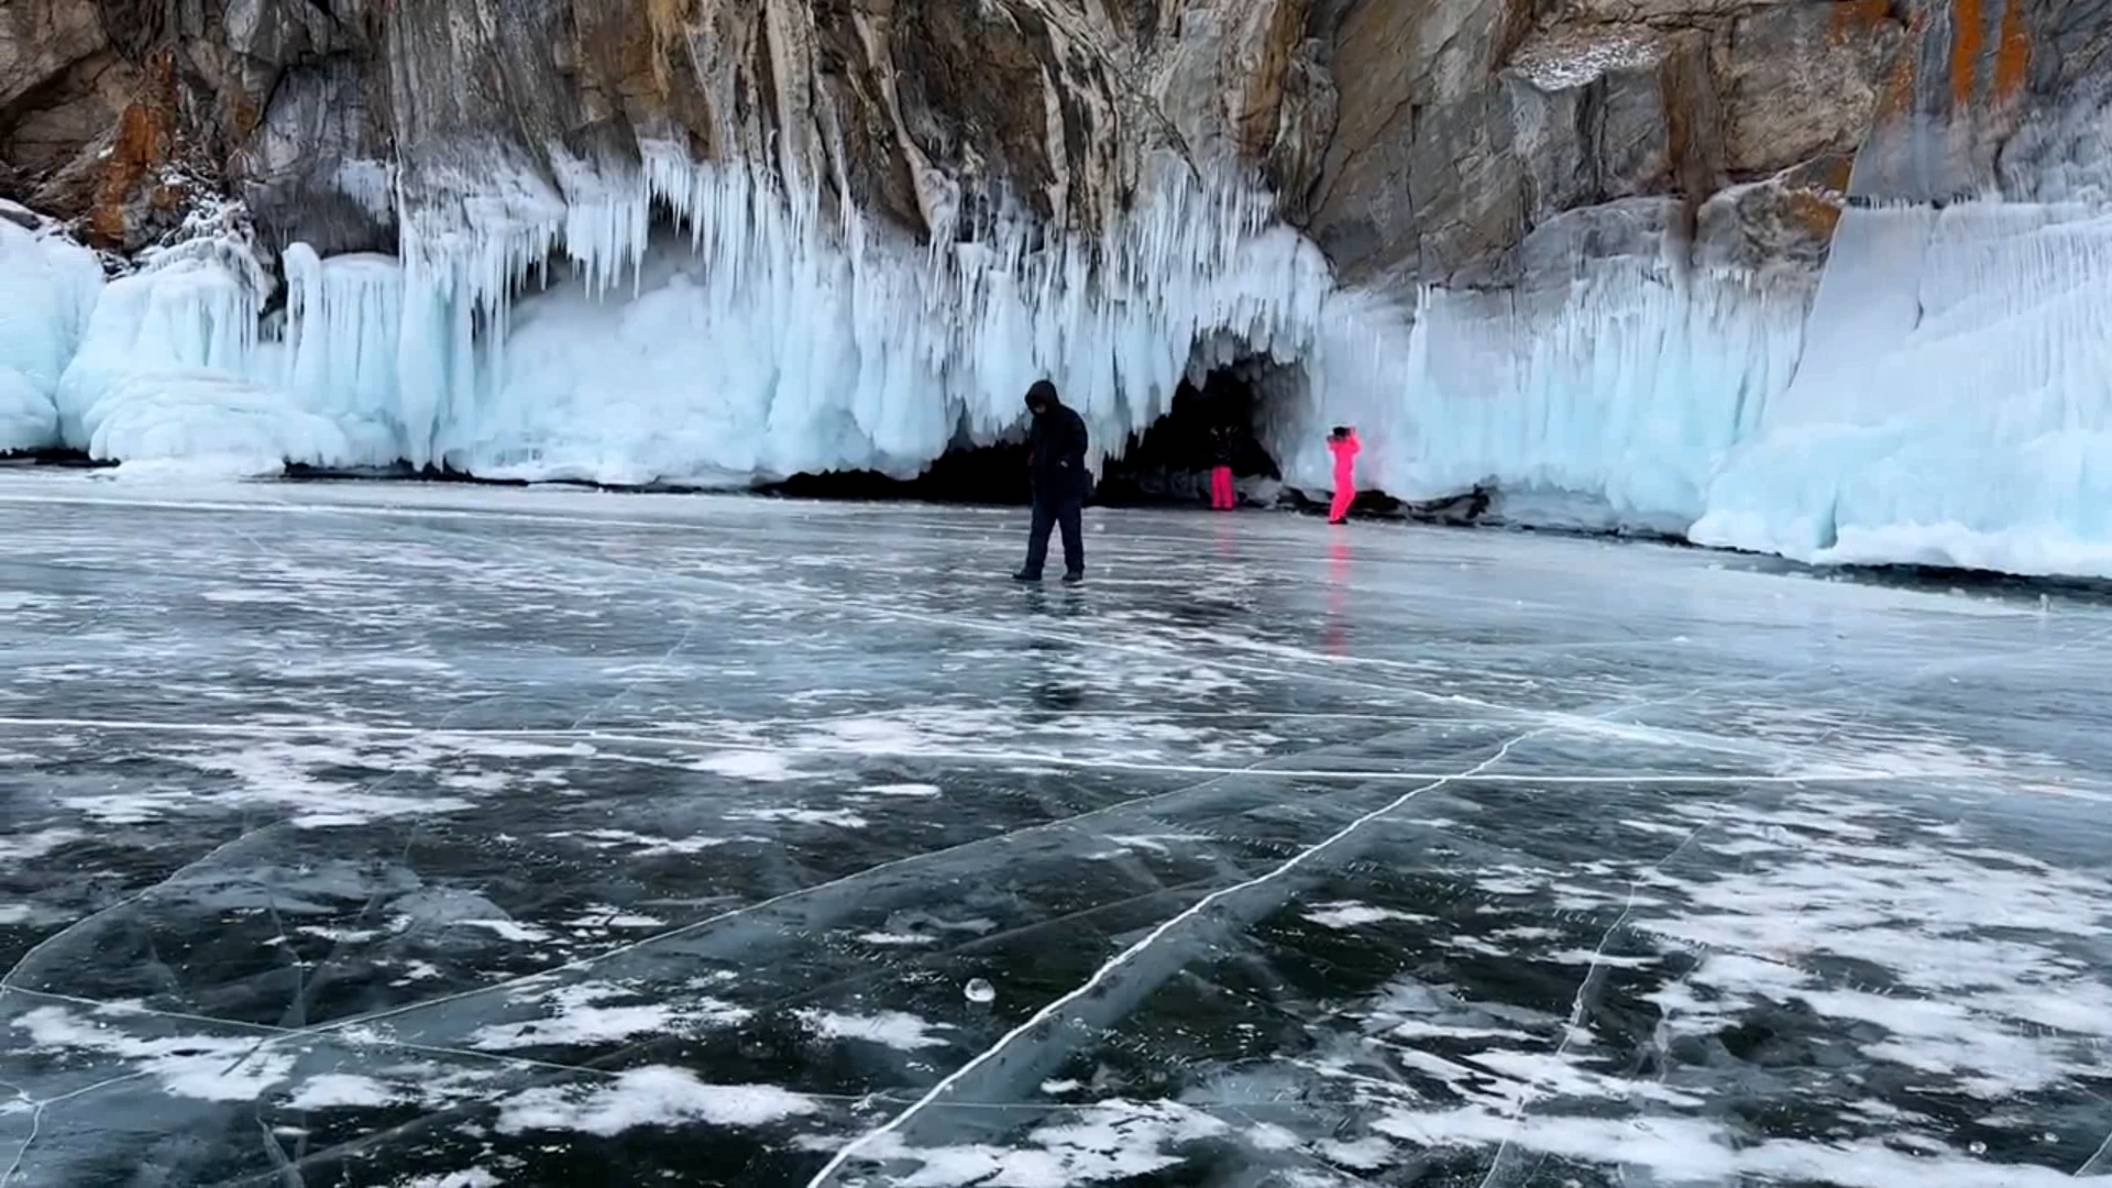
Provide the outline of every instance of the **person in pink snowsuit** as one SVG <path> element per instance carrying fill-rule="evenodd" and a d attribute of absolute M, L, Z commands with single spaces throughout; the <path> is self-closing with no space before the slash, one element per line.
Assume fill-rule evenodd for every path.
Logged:
<path fill-rule="evenodd" d="M 1334 457 L 1334 491 L 1329 514 L 1329 522 L 1334 525 L 1344 522 L 1356 497 L 1355 459 L 1362 447 L 1353 428 L 1346 426 L 1336 426 L 1328 439 L 1328 445 Z"/>
<path fill-rule="evenodd" d="M 1232 510 L 1237 507 L 1238 498 L 1232 465 L 1236 455 L 1236 444 L 1228 427 L 1218 426 L 1211 432 L 1211 444 L 1214 463 L 1211 473 L 1211 507 L 1215 510 Z"/>

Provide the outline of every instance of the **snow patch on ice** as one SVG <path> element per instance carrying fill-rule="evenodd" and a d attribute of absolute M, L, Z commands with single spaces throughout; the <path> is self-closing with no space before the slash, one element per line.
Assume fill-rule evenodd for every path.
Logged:
<path fill-rule="evenodd" d="M 858 813 L 848 810 L 827 810 L 791 807 L 737 810 L 727 813 L 727 819 L 829 826 L 837 828 L 854 830 L 867 828 L 870 822 Z"/>
<path fill-rule="evenodd" d="M 501 1101 L 496 1129 L 504 1135 L 537 1130 L 569 1130 L 609 1137 L 640 1126 L 669 1127 L 696 1123 L 735 1128 L 756 1128 L 818 1111 L 812 1099 L 772 1085 L 718 1085 L 702 1082 L 685 1070 L 662 1065 L 628 1070 L 604 1085 L 534 1088 Z"/>
<path fill-rule="evenodd" d="M 626 830 L 605 828 L 577 832 L 561 831 L 544 835 L 553 838 L 579 838 L 598 848 L 629 846 L 637 847 L 631 855 L 639 858 L 694 855 L 730 843 L 732 839 L 700 835 L 678 838 L 642 834 Z"/>
<path fill-rule="evenodd" d="M 323 1074 L 304 1081 L 285 1102 L 286 1109 L 309 1110 L 352 1107 L 363 1108 L 378 1108 L 402 1100 L 400 1089 L 369 1077 L 353 1074 Z"/>
<path fill-rule="evenodd" d="M 1232 1128 L 1212 1116 L 1172 1101 L 1139 1103 L 1113 1099 L 1077 1109 L 1073 1121 L 1039 1127 L 1029 1132 L 1024 1145 L 1008 1148 L 985 1144 L 912 1148 L 893 1132 L 880 1137 L 863 1157 L 914 1162 L 922 1167 L 900 1182 L 905 1188 L 958 1188 L 979 1184 L 1002 1185 L 1006 1188 L 1064 1188 L 1069 1185 L 1119 1182 L 1162 1172 L 1184 1162 L 1179 1146 L 1226 1135 Z"/>
<path fill-rule="evenodd" d="M 78 830 L 66 828 L 48 828 L 37 832 L 0 837 L 0 861 L 21 862 L 43 857 L 62 847 L 83 839 L 85 835 Z"/>
<path fill-rule="evenodd" d="M 501 1188 L 504 1182 L 495 1174 L 483 1168 L 472 1168 L 461 1171 L 416 1177 L 399 1183 L 398 1188 Z"/>
<path fill-rule="evenodd" d="M 475 928 L 488 931 L 507 941 L 524 944 L 535 944 L 549 941 L 552 935 L 543 928 L 509 919 L 459 919 L 451 922 L 454 926 Z"/>
<path fill-rule="evenodd" d="M 694 764 L 697 769 L 731 777 L 761 782 L 781 782 L 791 779 L 795 774 L 787 758 L 780 754 L 761 751 L 728 751 L 705 757 Z"/>
<path fill-rule="evenodd" d="M 857 939 L 863 943 L 886 947 L 919 946 L 937 944 L 939 938 L 925 934 L 892 932 L 868 931 L 858 935 Z"/>
<path fill-rule="evenodd" d="M 871 785 L 861 788 L 861 792 L 879 795 L 919 798 L 937 797 L 942 795 L 942 789 L 936 785 L 920 783 L 893 783 L 887 784 Z"/>
<path fill-rule="evenodd" d="M 1392 921 L 1428 923 L 1434 921 L 1433 917 L 1400 912 L 1354 901 L 1345 900 L 1317 905 L 1302 914 L 1304 919 L 1331 929 L 1346 930 L 1370 924 Z"/>
<path fill-rule="evenodd" d="M 129 1070 L 151 1075 L 173 1096 L 225 1102 L 250 1102 L 289 1076 L 296 1060 L 293 1054 L 260 1047 L 255 1037 L 231 1038 L 197 1035 L 136 1035 L 86 1019 L 56 1005 L 33 1008 L 9 1022 L 12 1029 L 24 1032 L 32 1046 L 54 1052 L 89 1052 L 113 1057 Z"/>
<path fill-rule="evenodd" d="M 911 1052 L 926 1048 L 946 1046 L 950 1041 L 932 1033 L 954 1029 L 948 1024 L 928 1022 L 914 1015 L 897 1011 L 883 1011 L 872 1014 L 847 1014 L 816 1009 L 799 1011 L 799 1017 L 821 1037 L 829 1039 L 853 1039 L 877 1044 L 900 1051 Z"/>
<path fill-rule="evenodd" d="M 1981 1188 L 1998 1183 L 2008 1188 L 2073 1188 L 2076 1181 L 2063 1172 L 2039 1166 L 1985 1162 L 1937 1143 L 1927 1154 L 1911 1154 L 1868 1140 L 1835 1145 L 1809 1141 L 1773 1139 L 1733 1146 L 1733 1136 L 1716 1122 L 1672 1116 L 1627 1119 L 1535 1114 L 1516 1119 L 1483 1108 L 1471 1107 L 1450 1111 L 1395 1110 L 1373 1122 L 1374 1130 L 1420 1147 L 1484 1147 L 1504 1144 L 1563 1159 L 1636 1168 L 1669 1183 L 1730 1183 L 1745 1179 L 1821 1183 L 1847 1188 L 1895 1188 L 1906 1183 L 1929 1188 Z"/>
<path fill-rule="evenodd" d="M 544 1017 L 526 1021 L 485 1025 L 470 1036 L 468 1046 L 482 1050 L 499 1051 L 552 1046 L 575 1046 L 617 1042 L 641 1035 L 666 1034 L 737 1025 L 750 1017 L 751 1012 L 711 997 L 682 1000 L 658 999 L 650 1002 L 609 1005 L 610 1000 L 638 997 L 635 992 L 609 983 L 585 982 L 527 996 L 522 1002 L 548 1012 Z"/>

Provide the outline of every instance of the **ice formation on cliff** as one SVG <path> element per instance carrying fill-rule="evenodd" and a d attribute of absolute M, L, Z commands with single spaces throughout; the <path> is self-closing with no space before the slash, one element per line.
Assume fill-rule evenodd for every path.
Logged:
<path fill-rule="evenodd" d="M 527 173 L 459 180 L 447 201 L 402 195 L 403 255 L 321 258 L 299 243 L 284 251 L 285 307 L 273 308 L 270 277 L 234 234 L 207 234 L 104 286 L 88 253 L 0 220 L 8 334 L 0 346 L 0 450 L 62 442 L 108 459 L 171 459 L 253 473 L 291 461 L 342 467 L 437 463 L 486 477 L 721 484 L 839 468 L 912 476 L 952 446 L 998 441 L 1022 421 L 1018 395 L 1039 375 L 1055 378 L 1109 453 L 1164 414 L 1181 377 L 1241 364 L 1266 388 L 1262 434 L 1293 485 L 1326 490 L 1325 426 L 1349 421 L 1364 433 L 1364 483 L 1413 500 L 1493 485 L 1511 518 L 1594 527 L 1643 527 L 1814 560 L 1910 560 L 2042 572 L 2112 573 L 2112 412 L 2105 389 L 2112 358 L 2099 298 L 2112 271 L 2102 196 L 2076 185 L 2040 201 L 1850 211 L 1819 290 L 1689 264 L 1671 254 L 1579 258 L 1570 273 L 1487 293 L 1425 288 L 1408 304 L 1337 286 L 1319 249 L 1276 221 L 1266 193 L 1165 168 L 1127 216 L 1096 237 L 1046 235 L 1023 215 L 940 229 L 929 245 L 743 164 L 700 164 L 657 144 L 631 169 L 566 165 L 554 184 Z"/>
<path fill-rule="evenodd" d="M 2023 204 L 1976 201 L 1946 207 L 1851 210 L 1841 225 L 1811 318 L 1806 349 L 1795 382 L 1768 405 L 1751 441 L 1734 454 L 1709 486 L 1706 512 L 1691 529 L 1696 541 L 1781 553 L 1812 561 L 1928 563 L 2026 572 L 2112 575 L 2112 330 L 2107 329 L 2107 295 L 2112 285 L 2112 218 L 2096 203 Z"/>
<path fill-rule="evenodd" d="M 370 255 L 321 260 L 300 244 L 286 252 L 288 307 L 276 333 L 256 333 L 265 295 L 233 253 L 177 253 L 111 285 L 62 388 L 65 440 L 100 457 L 214 456 L 347 466 L 442 463 L 484 476 L 617 482 L 744 482 L 756 476 L 857 467 L 913 476 L 957 439 L 992 442 L 1020 421 L 1019 395 L 1035 377 L 1053 375 L 1110 450 L 1165 412 L 1198 337 L 1228 335 L 1250 352 L 1292 360 L 1310 351 L 1331 277 L 1316 247 L 1272 223 L 1268 197 L 1241 185 L 1204 186 L 1175 169 L 1133 216 L 1101 237 L 1042 237 L 1027 219 L 997 219 L 974 235 L 924 248 L 852 211 L 826 221 L 812 195 L 790 194 L 742 166 L 698 165 L 657 147 L 633 176 L 612 178 L 569 170 L 562 195 L 518 178 L 503 200 L 467 204 L 455 218 L 409 218 L 402 261 Z"/>
<path fill-rule="evenodd" d="M 0 452 L 42 448 L 59 444 L 54 396 L 62 374 L 74 352 L 104 279 L 94 255 L 58 235 L 29 229 L 0 212 Z"/>

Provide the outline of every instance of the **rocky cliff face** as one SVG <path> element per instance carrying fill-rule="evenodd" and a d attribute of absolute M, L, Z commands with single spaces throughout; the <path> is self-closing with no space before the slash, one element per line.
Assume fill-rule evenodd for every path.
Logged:
<path fill-rule="evenodd" d="M 1094 228 L 1131 202 L 1147 154 L 1170 149 L 1202 169 L 1233 160 L 1258 172 L 1349 283 L 1511 285 L 1540 267 L 1532 236 L 1572 215 L 1620 204 L 1621 216 L 1563 230 L 1559 253 L 1634 250 L 1633 237 L 1669 234 L 1710 261 L 1807 266 L 1823 254 L 1858 147 L 1921 119 L 1972 129 L 1948 147 L 1957 185 L 1990 165 L 2019 114 L 2068 90 L 2103 57 L 2112 24 L 2087 0 L 651 0 L 10 0 L 0 11 L 0 195 L 73 220 L 100 246 L 134 250 L 167 233 L 203 192 L 246 197 L 268 241 L 337 250 L 395 247 L 398 218 L 445 212 L 505 170 L 532 170 L 563 188 L 604 161 L 635 160 L 641 138 L 678 141 L 702 159 L 753 159 L 931 238 L 967 235 L 992 202 L 1018 201 L 1056 227 Z M 1928 176 L 1874 180 L 1868 197 L 1922 196 Z"/>

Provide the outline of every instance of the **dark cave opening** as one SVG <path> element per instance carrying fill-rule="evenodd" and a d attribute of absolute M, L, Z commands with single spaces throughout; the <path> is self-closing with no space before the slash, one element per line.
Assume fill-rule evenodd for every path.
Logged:
<path fill-rule="evenodd" d="M 796 474 L 780 481 L 759 485 L 758 492 L 796 498 L 869 501 L 900 500 L 969 505 L 1024 505 L 1030 501 L 1027 446 L 1024 439 L 984 446 L 956 444 L 915 478 L 902 481 L 874 471 L 844 471 Z"/>
<path fill-rule="evenodd" d="M 1199 387 L 1183 379 L 1166 414 L 1126 442 L 1121 458 L 1107 460 L 1090 502 L 1104 506 L 1208 506 L 1210 473 L 1223 449 L 1228 453 L 1244 504 L 1274 505 L 1280 497 L 1281 469 L 1261 439 L 1270 400 L 1294 389 L 1292 374 L 1264 359 L 1244 358 L 1208 373 Z M 803 498 L 862 500 L 903 500 L 972 505 L 1023 505 L 1030 500 L 1025 440 L 972 446 L 963 439 L 916 478 L 902 481 L 871 471 L 800 474 L 759 487 L 764 493 Z"/>
<path fill-rule="evenodd" d="M 1279 370 L 1260 360 L 1246 359 L 1208 373 L 1199 387 L 1183 379 L 1167 413 L 1130 441 L 1120 458 L 1108 460 L 1096 490 L 1096 502 L 1107 506 L 1208 505 L 1210 473 L 1222 458 L 1230 463 L 1244 503 L 1275 503 L 1282 475 L 1276 459 L 1260 439 L 1269 401 L 1281 387 Z"/>

